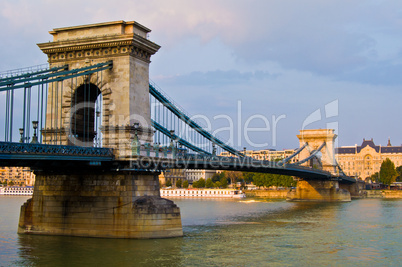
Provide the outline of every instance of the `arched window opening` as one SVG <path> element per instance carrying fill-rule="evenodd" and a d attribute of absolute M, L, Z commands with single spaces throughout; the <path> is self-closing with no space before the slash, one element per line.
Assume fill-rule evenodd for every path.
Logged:
<path fill-rule="evenodd" d="M 70 126 L 70 144 L 81 146 L 101 146 L 101 137 L 100 130 L 102 118 L 102 97 L 100 89 L 95 84 L 82 84 L 77 88 L 72 96 L 71 107 L 72 108 Z"/>

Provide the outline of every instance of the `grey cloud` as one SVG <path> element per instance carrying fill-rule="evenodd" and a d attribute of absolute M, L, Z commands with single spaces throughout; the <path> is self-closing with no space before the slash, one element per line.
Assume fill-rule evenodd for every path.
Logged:
<path fill-rule="evenodd" d="M 370 64 L 364 68 L 358 69 L 352 71 L 338 76 L 337 79 L 340 80 L 345 80 L 349 81 L 375 85 L 385 85 L 389 86 L 400 85 L 402 84 L 402 75 L 401 77 L 402 69 L 402 64 L 398 63 L 394 63 L 390 61 L 382 61 Z"/>
<path fill-rule="evenodd" d="M 194 72 L 187 74 L 165 78 L 165 82 L 169 83 L 189 85 L 206 86 L 224 85 L 239 84 L 243 84 L 255 80 L 271 79 L 275 79 L 281 74 L 272 74 L 268 72 L 264 71 L 242 72 L 235 70 L 224 71 L 220 70 L 215 71 L 201 72 L 200 71 Z"/>
<path fill-rule="evenodd" d="M 254 1 L 256 7 L 251 10 L 245 10 L 244 14 L 240 14 L 244 19 L 245 26 L 248 30 L 241 39 L 235 40 L 225 32 L 221 33 L 228 46 L 233 48 L 235 56 L 241 61 L 251 65 L 269 61 L 278 63 L 281 67 L 332 77 L 339 80 L 356 75 L 353 80 L 363 82 L 370 81 L 364 72 L 368 74 L 380 66 L 384 70 L 389 70 L 389 74 L 383 76 L 379 75 L 374 76 L 376 83 L 389 84 L 393 78 L 393 83 L 400 83 L 400 79 L 396 77 L 391 77 L 397 67 L 390 61 L 384 61 L 380 54 L 384 54 L 388 57 L 401 57 L 386 50 L 392 39 L 394 43 L 401 43 L 400 30 L 400 11 L 402 7 L 402 2 L 392 1 L 385 5 L 379 2 L 359 1 L 310 1 L 298 2 L 280 1 Z M 388 38 L 380 38 L 384 35 Z M 402 45 L 399 46 L 402 51 Z"/>

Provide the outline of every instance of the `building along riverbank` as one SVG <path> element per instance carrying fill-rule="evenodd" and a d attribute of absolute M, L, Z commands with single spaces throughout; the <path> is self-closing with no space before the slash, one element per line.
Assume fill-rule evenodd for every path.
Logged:
<path fill-rule="evenodd" d="M 246 195 L 246 197 L 271 198 L 269 199 L 286 199 L 287 194 L 290 190 L 245 190 L 243 191 Z M 360 195 L 361 196 L 357 198 L 387 198 L 402 199 L 402 190 L 361 190 Z"/>

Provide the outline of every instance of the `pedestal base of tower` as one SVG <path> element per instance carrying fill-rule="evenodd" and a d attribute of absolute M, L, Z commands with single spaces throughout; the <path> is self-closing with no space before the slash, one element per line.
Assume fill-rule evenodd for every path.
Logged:
<path fill-rule="evenodd" d="M 290 191 L 287 196 L 287 201 L 308 201 L 331 202 L 344 202 L 351 201 L 351 197 L 350 192 L 344 189 L 339 188 L 338 181 L 328 181 L 306 180 L 301 180 L 297 182 L 297 186 L 295 190 Z"/>
<path fill-rule="evenodd" d="M 179 237 L 183 235 L 180 212 L 179 208 L 171 201 L 160 197 L 158 175 L 154 173 L 142 173 L 129 171 L 123 172 L 88 174 L 68 174 L 37 173 L 33 196 L 22 206 L 18 228 L 18 233 L 23 234 L 54 235 L 111 238 L 158 238 Z"/>

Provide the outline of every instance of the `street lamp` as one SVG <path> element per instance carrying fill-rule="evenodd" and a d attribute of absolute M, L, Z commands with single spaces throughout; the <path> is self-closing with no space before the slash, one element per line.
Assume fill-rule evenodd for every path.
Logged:
<path fill-rule="evenodd" d="M 19 128 L 19 132 L 21 136 L 20 141 L 20 143 L 24 143 L 24 136 L 23 138 L 24 133 L 24 129 L 23 128 Z"/>
<path fill-rule="evenodd" d="M 136 156 L 138 156 L 140 153 L 140 144 L 138 139 L 138 135 L 139 123 L 137 122 L 133 124 L 135 136 L 134 135 L 134 140 L 132 142 L 132 154 Z"/>
<path fill-rule="evenodd" d="M 38 125 L 38 121 L 32 121 L 33 129 L 34 129 L 34 133 L 31 143 L 35 144 L 38 143 L 37 132 Z"/>
<path fill-rule="evenodd" d="M 139 123 L 137 122 L 133 124 L 135 132 L 135 135 L 138 140 L 138 135 Z"/>
<path fill-rule="evenodd" d="M 170 130 L 171 138 L 171 143 L 170 144 L 172 148 L 174 146 L 173 141 L 175 140 L 174 136 L 175 130 Z"/>

